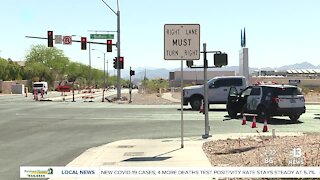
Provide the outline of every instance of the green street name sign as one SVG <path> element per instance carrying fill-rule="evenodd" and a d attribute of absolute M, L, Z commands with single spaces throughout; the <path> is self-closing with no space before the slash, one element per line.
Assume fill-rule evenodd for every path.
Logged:
<path fill-rule="evenodd" d="M 90 39 L 114 39 L 114 34 L 90 34 Z"/>

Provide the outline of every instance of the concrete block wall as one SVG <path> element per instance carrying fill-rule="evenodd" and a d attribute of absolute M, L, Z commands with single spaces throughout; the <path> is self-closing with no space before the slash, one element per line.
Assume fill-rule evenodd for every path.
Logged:
<path fill-rule="evenodd" d="M 26 88 L 28 85 L 28 81 L 26 80 L 9 81 L 1 81 L 0 79 L 0 89 L 2 93 L 7 94 L 11 94 L 12 92 L 12 85 L 21 84 L 23 84 Z"/>

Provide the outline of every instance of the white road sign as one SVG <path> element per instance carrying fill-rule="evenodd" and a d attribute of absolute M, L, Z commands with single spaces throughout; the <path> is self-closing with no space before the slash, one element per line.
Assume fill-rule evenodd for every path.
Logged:
<path fill-rule="evenodd" d="M 198 24 L 165 24 L 164 27 L 164 59 L 167 60 L 199 60 L 200 58 L 200 25 Z"/>
<path fill-rule="evenodd" d="M 72 36 L 63 36 L 63 44 L 66 45 L 71 45 L 72 43 Z"/>
<path fill-rule="evenodd" d="M 62 35 L 55 35 L 55 44 L 62 44 Z"/>

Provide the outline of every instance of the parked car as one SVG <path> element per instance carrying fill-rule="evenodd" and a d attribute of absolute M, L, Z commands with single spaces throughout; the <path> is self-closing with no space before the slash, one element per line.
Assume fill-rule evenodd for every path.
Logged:
<path fill-rule="evenodd" d="M 258 85 L 256 86 L 250 86 L 239 92 L 236 87 L 231 87 L 229 93 L 228 99 L 227 108 L 228 113 L 231 118 L 236 118 L 238 113 L 245 113 L 256 114 L 258 121 L 262 122 L 263 118 L 268 118 L 274 116 L 289 116 L 291 121 L 296 122 L 303 113 L 305 113 L 305 100 L 302 94 L 300 89 L 296 86 L 288 85 Z"/>
<path fill-rule="evenodd" d="M 209 104 L 226 104 L 228 99 L 228 95 L 229 91 L 232 86 L 236 88 L 239 92 L 247 87 L 247 85 L 245 77 L 241 76 L 222 76 L 220 77 L 216 77 L 208 81 L 208 100 Z M 190 104 L 193 110 L 199 110 L 204 96 L 204 85 L 200 85 L 196 86 L 191 86 L 183 88 L 183 104 L 186 105 Z"/>

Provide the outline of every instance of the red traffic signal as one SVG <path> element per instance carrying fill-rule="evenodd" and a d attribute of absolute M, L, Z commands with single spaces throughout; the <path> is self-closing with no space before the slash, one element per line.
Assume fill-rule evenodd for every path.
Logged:
<path fill-rule="evenodd" d="M 107 40 L 107 52 L 112 52 L 112 40 Z"/>
<path fill-rule="evenodd" d="M 86 50 L 87 42 L 87 41 L 86 37 L 81 37 L 81 50 Z"/>
<path fill-rule="evenodd" d="M 124 69 L 124 57 L 119 57 L 119 69 Z"/>
<path fill-rule="evenodd" d="M 48 47 L 53 47 L 53 31 L 47 31 Z"/>

